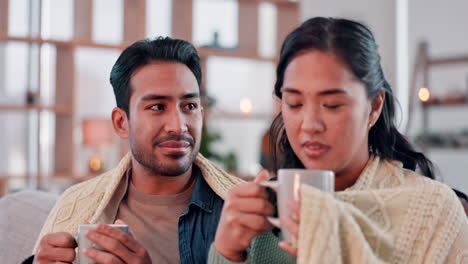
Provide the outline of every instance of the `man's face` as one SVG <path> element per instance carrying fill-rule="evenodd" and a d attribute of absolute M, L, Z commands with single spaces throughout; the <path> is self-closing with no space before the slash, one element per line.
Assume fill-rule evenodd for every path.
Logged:
<path fill-rule="evenodd" d="M 128 128 L 130 147 L 133 155 L 137 162 L 153 173 L 163 176 L 178 176 L 186 172 L 191 166 L 198 153 L 200 145 L 203 118 L 203 110 L 200 103 L 199 87 L 195 77 L 188 67 L 179 63 L 152 63 L 144 66 L 136 70 L 131 77 L 130 84 L 132 91 L 129 106 Z"/>

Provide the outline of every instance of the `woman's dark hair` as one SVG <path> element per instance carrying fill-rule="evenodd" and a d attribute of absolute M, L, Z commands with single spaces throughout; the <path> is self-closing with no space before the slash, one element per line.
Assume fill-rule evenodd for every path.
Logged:
<path fill-rule="evenodd" d="M 113 87 L 116 100 L 117 106 L 125 111 L 129 118 L 129 103 L 132 92 L 130 85 L 130 80 L 134 72 L 141 67 L 154 62 L 165 62 L 180 63 L 186 65 L 194 75 L 200 89 L 202 76 L 200 63 L 200 59 L 196 50 L 192 44 L 184 40 L 174 39 L 167 37 L 159 37 L 155 39 L 147 39 L 136 42 L 124 50 L 117 60 L 112 69 L 110 76 L 110 82 Z"/>
<path fill-rule="evenodd" d="M 299 55 L 312 50 L 316 50 L 324 52 L 331 52 L 345 63 L 357 78 L 365 84 L 368 99 L 374 99 L 381 91 L 385 91 L 385 99 L 380 117 L 370 131 L 368 139 L 369 147 L 369 152 L 383 159 L 402 161 L 403 167 L 415 171 L 418 167 L 422 174 L 430 178 L 434 178 L 433 166 L 431 161 L 422 153 L 416 151 L 407 140 L 397 129 L 394 124 L 395 114 L 395 100 L 392 90 L 383 73 L 378 52 L 378 48 L 372 33 L 367 27 L 357 22 L 344 19 L 316 17 L 306 21 L 288 35 L 282 45 L 279 63 L 276 72 L 276 81 L 274 92 L 278 98 L 282 98 L 281 90 L 283 83 L 285 70 L 290 62 Z M 270 129 L 272 150 L 274 163 L 273 171 L 282 168 L 304 168 L 302 163 L 295 154 L 287 138 L 281 113 L 273 121 Z"/>

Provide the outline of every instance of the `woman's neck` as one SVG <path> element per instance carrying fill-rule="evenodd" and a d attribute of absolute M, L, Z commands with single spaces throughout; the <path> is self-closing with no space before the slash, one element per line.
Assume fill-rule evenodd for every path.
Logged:
<path fill-rule="evenodd" d="M 366 154 L 361 156 L 357 159 L 353 159 L 349 165 L 343 170 L 335 173 L 335 191 L 342 191 L 354 185 L 359 178 L 362 173 L 368 162 L 370 157 L 369 152 L 366 152 Z"/>

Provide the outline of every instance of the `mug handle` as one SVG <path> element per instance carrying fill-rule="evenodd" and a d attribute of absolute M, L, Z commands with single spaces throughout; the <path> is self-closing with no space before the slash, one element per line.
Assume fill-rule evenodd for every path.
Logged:
<path fill-rule="evenodd" d="M 279 184 L 277 180 L 273 181 L 264 181 L 259 183 L 260 185 L 271 188 L 271 189 L 277 193 L 278 192 Z M 280 219 L 276 217 L 267 217 L 268 222 L 269 222 L 274 226 L 278 228 L 282 227 L 281 226 L 280 223 Z"/>

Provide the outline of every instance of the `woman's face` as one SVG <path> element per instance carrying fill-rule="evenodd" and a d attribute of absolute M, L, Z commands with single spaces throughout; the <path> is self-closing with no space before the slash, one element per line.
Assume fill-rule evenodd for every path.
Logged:
<path fill-rule="evenodd" d="M 294 151 L 306 168 L 313 169 L 333 170 L 336 175 L 336 190 L 343 189 L 353 184 L 366 164 L 369 157 L 368 148 L 368 132 L 379 116 L 384 96 L 383 92 L 372 101 L 367 98 L 365 85 L 355 77 L 349 68 L 337 57 L 332 53 L 317 51 L 310 51 L 298 56 L 290 62 L 285 71 L 282 92 L 282 103 L 281 107 L 286 131 L 289 141 Z"/>

